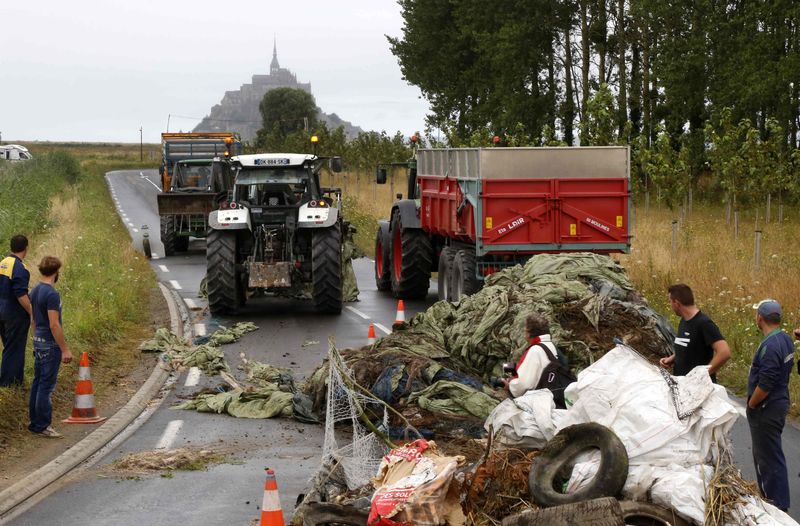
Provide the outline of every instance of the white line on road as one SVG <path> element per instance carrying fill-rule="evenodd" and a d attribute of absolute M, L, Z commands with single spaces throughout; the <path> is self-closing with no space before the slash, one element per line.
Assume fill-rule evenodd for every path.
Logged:
<path fill-rule="evenodd" d="M 388 329 L 384 326 L 383 325 L 378 323 L 374 323 L 375 327 L 376 327 L 383 332 L 388 335 L 389 333 L 390 335 L 392 331 Z"/>
<path fill-rule="evenodd" d="M 193 387 L 199 384 L 201 370 L 197 367 L 190 367 L 187 376 L 184 386 L 188 387 Z"/>
<path fill-rule="evenodd" d="M 128 222 L 127 224 L 131 227 L 134 227 L 135 226 L 133 222 Z"/>
<path fill-rule="evenodd" d="M 173 289 L 177 290 L 181 290 L 182 288 L 182 286 L 175 280 L 169 280 L 169 284 L 171 285 Z M 155 254 L 152 255 L 155 256 Z"/>
<path fill-rule="evenodd" d="M 357 309 L 351 306 L 347 306 L 346 308 L 362 318 L 367 320 L 371 318 L 370 317 L 364 313 Z"/>
<path fill-rule="evenodd" d="M 134 228 L 132 229 L 134 233 L 138 233 L 140 231 L 136 228 Z"/>
<path fill-rule="evenodd" d="M 157 444 L 155 449 L 169 449 L 175 440 L 183 424 L 183 420 L 174 420 L 169 422 L 165 430 L 161 436 Z"/>
<path fill-rule="evenodd" d="M 140 172 L 140 177 L 148 182 L 153 186 L 159 191 L 161 191 L 161 188 L 150 180 L 148 177 L 143 174 L 143 172 Z"/>
<path fill-rule="evenodd" d="M 163 272 L 168 273 L 169 271 L 168 267 L 165 265 L 158 265 L 160 270 Z"/>
<path fill-rule="evenodd" d="M 187 306 L 190 310 L 200 310 L 201 308 L 193 299 L 189 298 L 184 298 L 184 301 Z"/>
<path fill-rule="evenodd" d="M 195 336 L 205 336 L 207 333 L 207 329 L 206 325 L 202 324 L 194 324 L 193 328 Z"/>

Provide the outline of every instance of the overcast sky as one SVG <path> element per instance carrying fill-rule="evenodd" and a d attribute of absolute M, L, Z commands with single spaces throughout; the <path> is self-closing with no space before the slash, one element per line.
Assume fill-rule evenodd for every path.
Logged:
<path fill-rule="evenodd" d="M 418 89 L 402 80 L 400 70 L 384 35 L 399 36 L 403 23 L 396 0 L 279 1 L 138 0 L 25 0 L 0 2 L 0 131 L 3 141 L 21 140 L 138 142 L 140 125 L 146 142 L 158 142 L 171 113 L 170 131 L 189 131 L 199 121 L 176 116 L 203 118 L 227 91 L 249 82 L 253 74 L 268 74 L 274 34 L 277 38 L 279 63 L 294 72 L 300 82 L 310 82 L 319 107 L 365 129 L 410 133 L 423 128 L 427 106 Z"/>

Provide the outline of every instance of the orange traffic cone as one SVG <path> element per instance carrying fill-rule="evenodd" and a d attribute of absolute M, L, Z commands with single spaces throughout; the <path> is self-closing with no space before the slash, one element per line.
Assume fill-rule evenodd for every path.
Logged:
<path fill-rule="evenodd" d="M 274 470 L 270 469 L 266 469 L 266 477 L 261 512 L 260 526 L 285 526 L 282 509 L 280 503 L 278 489 Z"/>
<path fill-rule="evenodd" d="M 401 324 L 406 321 L 405 316 L 404 302 L 402 299 L 398 301 L 396 317 L 394 324 Z"/>
<path fill-rule="evenodd" d="M 83 352 L 79 364 L 79 368 L 78 379 L 75 391 L 74 405 L 71 416 L 67 419 L 63 420 L 64 423 L 81 424 L 94 424 L 103 422 L 107 418 L 98 416 L 95 407 L 95 400 L 90 372 L 89 361 L 87 352 Z"/>
<path fill-rule="evenodd" d="M 375 331 L 374 324 L 370 324 L 368 332 L 368 338 L 367 345 L 373 345 L 376 341 L 376 336 Z"/>

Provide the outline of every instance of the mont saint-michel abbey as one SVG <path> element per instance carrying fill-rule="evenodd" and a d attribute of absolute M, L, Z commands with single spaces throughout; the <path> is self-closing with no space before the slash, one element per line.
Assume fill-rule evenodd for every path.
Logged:
<path fill-rule="evenodd" d="M 228 131 L 239 132 L 243 141 L 252 141 L 261 125 L 261 115 L 259 109 L 259 105 L 265 94 L 272 89 L 286 87 L 301 89 L 311 94 L 311 84 L 298 82 L 296 75 L 286 68 L 280 67 L 277 52 L 277 44 L 274 42 L 272 61 L 271 59 L 269 74 L 253 74 L 251 83 L 241 85 L 239 89 L 234 91 L 226 91 L 220 103 L 212 107 L 210 113 L 194 128 L 193 132 Z M 350 123 L 342 120 L 335 114 L 325 114 L 319 109 L 318 119 L 326 123 L 331 130 L 344 125 L 346 134 L 350 137 L 357 135 L 361 130 Z"/>

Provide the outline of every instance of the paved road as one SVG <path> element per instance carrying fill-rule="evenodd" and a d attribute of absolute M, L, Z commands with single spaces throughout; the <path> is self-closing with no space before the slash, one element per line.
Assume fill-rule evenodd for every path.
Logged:
<path fill-rule="evenodd" d="M 61 489 L 11 523 L 19 526 L 49 524 L 69 525 L 172 524 L 244 525 L 257 517 L 262 495 L 264 466 L 276 469 L 283 507 L 288 516 L 298 494 L 319 465 L 322 442 L 322 427 L 302 425 L 289 420 L 249 420 L 168 409 L 200 388 L 215 387 L 217 380 L 184 372 L 162 406 L 137 432 L 103 458 L 98 467 Z M 340 316 L 319 316 L 306 303 L 284 300 L 261 301 L 250 304 L 244 317 L 255 322 L 261 330 L 246 335 L 237 343 L 223 348 L 233 368 L 240 362 L 239 354 L 279 366 L 290 367 L 299 377 L 309 374 L 324 358 L 326 337 L 334 334 L 340 347 L 363 344 L 370 321 L 389 328 L 394 318 L 395 302 L 375 290 L 370 261 L 358 260 L 355 266 L 362 301 L 348 306 Z M 194 316 L 196 334 L 210 333 L 218 326 L 235 320 L 207 317 L 204 303 L 196 294 L 205 270 L 204 241 L 194 240 L 187 254 L 165 259 L 158 237 L 158 220 L 156 212 L 157 175 L 155 171 L 113 171 L 108 177 L 112 195 L 137 247 L 141 247 L 142 225 L 148 224 L 155 258 L 151 263 L 159 279 L 178 292 Z M 235 461 L 198 472 L 176 472 L 173 478 L 145 477 L 138 479 L 107 478 L 101 470 L 123 454 L 165 448 L 223 445 L 235 451 Z M 788 426 L 784 435 L 784 447 L 789 464 L 795 509 L 800 509 L 800 430 Z M 737 422 L 732 435 L 737 461 L 747 477 L 754 477 L 747 424 L 742 417 Z M 435 301 L 435 283 L 427 301 L 406 303 L 409 316 Z M 797 520 L 800 516 L 796 510 L 792 515 Z"/>
<path fill-rule="evenodd" d="M 68 485 L 13 521 L 15 525 L 209 524 L 244 525 L 258 516 L 263 492 L 263 469 L 268 466 L 276 470 L 284 510 L 290 514 L 296 498 L 319 466 L 323 435 L 321 426 L 300 425 L 291 420 L 250 420 L 168 409 L 202 388 L 214 388 L 220 380 L 183 373 L 160 409 L 133 435 L 100 461 L 100 476 L 95 469 L 79 481 Z M 142 225 L 148 225 L 154 258 L 151 264 L 160 281 L 178 292 L 194 316 L 195 334 L 202 335 L 241 319 L 251 320 L 261 328 L 243 337 L 238 343 L 222 347 L 232 368 L 236 369 L 242 352 L 249 358 L 292 369 L 299 378 L 307 375 L 324 360 L 328 336 L 333 335 L 341 348 L 365 344 L 370 321 L 389 329 L 395 317 L 396 302 L 375 289 L 370 260 L 357 260 L 355 268 L 361 292 L 359 302 L 349 304 L 340 316 L 317 315 L 307 302 L 284 300 L 260 300 L 249 303 L 243 315 L 235 319 L 208 317 L 205 302 L 197 296 L 200 281 L 205 273 L 205 243 L 194 239 L 187 254 L 164 259 L 158 232 L 156 171 L 125 171 L 108 174 L 109 185 L 121 217 L 126 223 L 136 246 L 141 249 Z M 199 472 L 176 472 L 173 478 L 149 477 L 130 479 L 106 478 L 101 469 L 121 456 L 132 452 L 151 451 L 158 447 L 173 448 L 188 446 L 222 445 L 235 450 L 234 461 Z M 436 300 L 434 283 L 427 301 L 405 303 L 408 317 Z"/>

